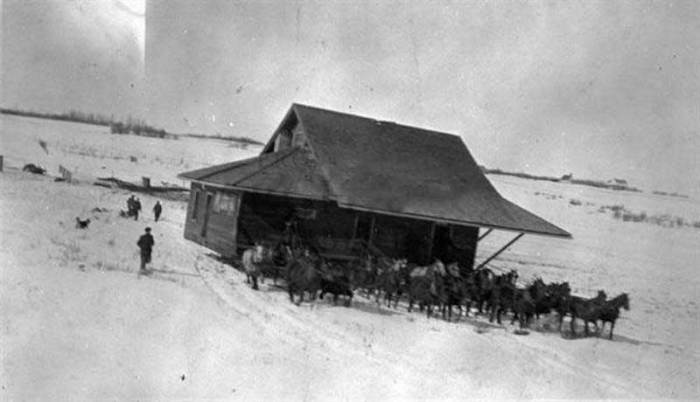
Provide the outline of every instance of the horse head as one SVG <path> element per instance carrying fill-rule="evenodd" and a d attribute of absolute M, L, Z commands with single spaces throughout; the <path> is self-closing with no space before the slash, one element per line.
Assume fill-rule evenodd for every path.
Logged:
<path fill-rule="evenodd" d="M 265 248 L 262 244 L 258 243 L 256 243 L 253 248 L 253 253 L 252 260 L 254 263 L 258 263 L 262 262 L 264 258 Z"/>
<path fill-rule="evenodd" d="M 629 297 L 627 293 L 622 293 L 622 294 L 616 297 L 616 299 L 619 299 L 620 306 L 629 311 L 630 309 L 629 301 Z"/>
<path fill-rule="evenodd" d="M 434 263 L 431 266 L 432 270 L 434 274 L 443 277 L 446 275 L 446 271 L 445 266 L 440 259 L 436 259 Z"/>
<path fill-rule="evenodd" d="M 446 267 L 448 273 L 452 276 L 456 278 L 460 278 L 460 268 L 457 262 L 449 263 Z"/>

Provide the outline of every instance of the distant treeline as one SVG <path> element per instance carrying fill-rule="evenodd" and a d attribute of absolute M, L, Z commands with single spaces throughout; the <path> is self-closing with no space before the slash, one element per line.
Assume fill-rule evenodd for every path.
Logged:
<path fill-rule="evenodd" d="M 675 192 L 671 193 L 666 192 L 662 191 L 653 191 L 653 194 L 672 197 L 687 198 L 685 199 L 689 198 L 689 196 L 684 194 L 680 194 Z"/>
<path fill-rule="evenodd" d="M 519 172 L 508 172 L 497 168 L 495 169 L 490 169 L 480 165 L 482 171 L 486 174 L 491 174 L 513 176 L 527 179 L 558 182 L 562 179 L 553 177 L 532 175 L 530 174 Z"/>
<path fill-rule="evenodd" d="M 114 134 L 131 134 L 164 138 L 168 136 L 176 137 L 175 135 L 168 133 L 164 130 L 147 125 L 144 121 L 128 117 L 126 122 L 116 121 L 113 116 L 109 117 L 94 113 L 88 113 L 72 110 L 66 113 L 53 113 L 29 111 L 14 109 L 0 108 L 0 112 L 4 114 L 23 116 L 63 121 L 83 123 L 110 127 L 110 132 Z"/>
<path fill-rule="evenodd" d="M 143 136 L 162 138 L 176 138 L 178 136 L 167 132 L 163 129 L 159 129 L 148 125 L 142 121 L 129 118 L 126 123 L 120 122 L 113 122 L 109 124 L 111 134 L 131 134 Z"/>
<path fill-rule="evenodd" d="M 509 172 L 498 169 L 490 169 L 480 165 L 481 170 L 486 174 L 491 174 L 513 176 L 526 179 L 547 181 L 556 182 L 565 182 L 567 183 L 583 185 L 601 188 L 624 191 L 641 192 L 640 189 L 623 184 L 617 183 L 609 183 L 597 180 L 579 179 L 574 179 L 571 174 L 565 175 L 560 178 L 548 176 L 540 176 L 519 172 Z"/>
<path fill-rule="evenodd" d="M 184 136 L 196 138 L 215 139 L 226 141 L 236 142 L 244 144 L 255 145 L 261 146 L 265 144 L 261 142 L 247 137 L 238 137 L 217 135 L 213 135 L 197 134 L 189 133 L 187 134 L 180 134 L 180 136 Z"/>
<path fill-rule="evenodd" d="M 109 117 L 94 113 L 88 113 L 72 110 L 66 113 L 55 113 L 39 112 L 15 109 L 4 108 L 0 108 L 0 113 L 5 114 L 39 118 L 82 123 L 105 126 L 109 126 L 111 134 L 129 134 L 161 138 L 176 138 L 183 136 L 198 138 L 215 139 L 240 143 L 246 145 L 264 145 L 263 143 L 247 137 L 231 137 L 219 135 L 190 134 L 178 134 L 170 133 L 163 129 L 154 127 L 149 125 L 144 121 L 130 117 L 127 118 L 126 122 L 115 120 L 113 116 Z"/>
<path fill-rule="evenodd" d="M 5 114 L 22 116 L 40 118 L 64 121 L 78 122 L 97 125 L 108 126 L 113 122 L 113 118 L 93 113 L 86 113 L 78 111 L 70 111 L 66 113 L 54 113 L 38 112 L 14 109 L 0 108 L 0 113 Z"/>

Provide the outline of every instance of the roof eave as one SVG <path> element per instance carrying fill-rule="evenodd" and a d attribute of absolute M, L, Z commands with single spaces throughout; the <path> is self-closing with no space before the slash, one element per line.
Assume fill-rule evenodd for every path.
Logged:
<path fill-rule="evenodd" d="M 345 208 L 361 211 L 406 218 L 426 220 L 431 221 L 466 226 L 481 227 L 520 233 L 524 233 L 536 235 L 566 239 L 572 239 L 573 237 L 570 233 L 552 224 L 555 227 L 562 233 L 547 232 L 539 231 L 523 228 L 495 225 L 482 222 L 470 221 L 466 221 L 413 213 L 402 213 L 376 209 L 355 205 L 338 202 L 338 206 Z"/>

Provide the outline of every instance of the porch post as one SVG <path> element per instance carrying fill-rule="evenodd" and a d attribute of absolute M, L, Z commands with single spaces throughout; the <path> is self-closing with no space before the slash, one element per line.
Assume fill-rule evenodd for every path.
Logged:
<path fill-rule="evenodd" d="M 480 241 L 491 233 L 494 230 L 491 228 L 489 228 L 485 233 L 478 238 L 477 242 Z"/>
<path fill-rule="evenodd" d="M 433 254 L 432 256 L 433 250 L 433 245 L 436 225 L 435 222 L 431 222 L 430 236 L 428 246 L 428 252 L 427 254 L 429 259 L 428 264 L 431 264 L 433 260 Z"/>
<path fill-rule="evenodd" d="M 499 255 L 514 243 L 522 237 L 525 233 L 521 233 L 518 235 L 486 260 L 479 265 L 476 269 L 477 270 L 481 268 L 491 261 Z"/>

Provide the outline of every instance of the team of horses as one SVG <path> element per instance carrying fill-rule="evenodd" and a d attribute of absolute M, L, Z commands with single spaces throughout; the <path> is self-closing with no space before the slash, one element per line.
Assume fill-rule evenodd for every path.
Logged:
<path fill-rule="evenodd" d="M 269 276 L 276 283 L 279 278 L 285 278 L 290 301 L 300 304 L 308 294 L 310 301 L 331 293 L 335 304 L 341 296 L 346 299 L 345 305 L 349 306 L 355 292 L 359 292 L 381 304 L 397 309 L 400 298 L 407 300 L 409 313 L 416 306 L 429 317 L 437 312 L 450 322 L 453 317 L 453 309 L 457 309 L 456 321 L 463 315 L 468 316 L 474 308 L 477 314 L 487 315 L 490 322 L 501 324 L 503 315 L 510 314 L 512 324 L 518 321 L 520 329 L 528 328 L 533 319 L 538 319 L 543 315 L 557 313 L 560 332 L 566 316 L 570 317 L 571 335 L 576 336 L 575 325 L 578 319 L 584 322 L 585 335 L 589 335 L 589 325 L 593 325 L 597 333 L 602 332 L 606 323 L 610 323 L 608 337 L 612 339 L 615 324 L 622 308 L 629 310 L 629 296 L 625 293 L 609 300 L 603 290 L 591 299 L 572 295 L 568 282 L 546 283 L 538 277 L 523 287 L 518 285 L 518 273 L 514 270 L 498 274 L 487 268 L 475 270 L 463 270 L 457 263 L 445 264 L 438 260 L 427 266 L 417 266 L 404 259 L 376 258 L 369 257 L 357 264 L 335 264 L 306 249 L 293 250 L 289 247 L 281 245 L 271 248 L 257 244 L 243 253 L 242 263 L 249 282 L 254 289 L 258 289 L 258 282 Z"/>

